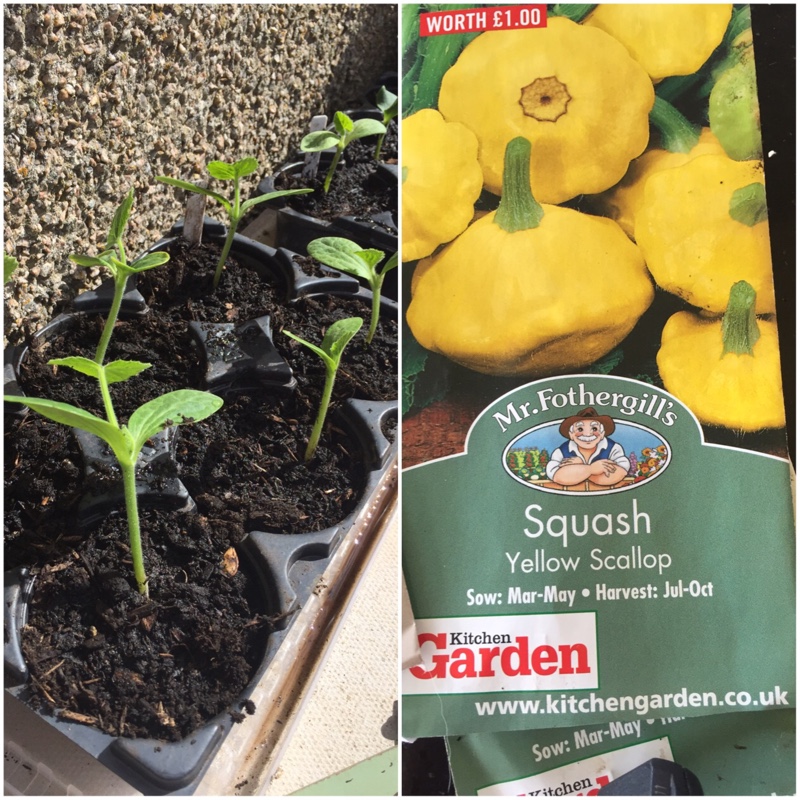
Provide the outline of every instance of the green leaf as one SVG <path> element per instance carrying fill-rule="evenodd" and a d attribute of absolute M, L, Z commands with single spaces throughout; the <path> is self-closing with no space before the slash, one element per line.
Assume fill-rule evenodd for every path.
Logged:
<path fill-rule="evenodd" d="M 165 252 L 153 252 L 144 255 L 128 267 L 133 272 L 141 272 L 164 264 L 168 262 L 170 258 L 169 254 Z"/>
<path fill-rule="evenodd" d="M 77 254 L 70 254 L 68 259 L 79 266 L 88 267 L 105 267 L 113 270 L 114 268 L 108 258 L 99 257 Z"/>
<path fill-rule="evenodd" d="M 221 408 L 224 401 L 219 397 L 210 393 L 194 390 L 185 389 L 167 393 L 148 402 L 136 409 L 130 417 L 127 427 L 133 438 L 135 450 L 137 455 L 147 440 L 166 427 L 203 420 Z"/>
<path fill-rule="evenodd" d="M 102 370 L 102 366 L 93 360 L 84 357 L 76 356 L 50 359 L 47 364 L 57 366 L 65 366 L 82 374 L 98 379 Z"/>
<path fill-rule="evenodd" d="M 759 182 L 754 183 L 736 190 L 732 194 L 729 210 L 730 216 L 737 221 L 751 227 L 767 219 L 767 203 L 764 183 Z"/>
<path fill-rule="evenodd" d="M 107 382 L 110 384 L 124 381 L 139 374 L 153 365 L 148 363 L 136 361 L 117 360 L 104 365 Z"/>
<path fill-rule="evenodd" d="M 382 274 L 384 275 L 392 269 L 398 267 L 399 257 L 399 253 L 395 252 L 389 259 L 384 266 L 382 270 Z"/>
<path fill-rule="evenodd" d="M 338 145 L 341 137 L 329 131 L 318 131 L 307 134 L 300 142 L 300 150 L 303 152 L 317 152 L 325 150 Z"/>
<path fill-rule="evenodd" d="M 381 121 L 370 119 L 360 119 L 355 122 L 351 131 L 347 136 L 347 142 L 373 135 L 378 135 L 386 133 L 386 127 Z"/>
<path fill-rule="evenodd" d="M 347 345 L 356 334 L 363 324 L 363 319 L 359 317 L 354 317 L 336 321 L 329 327 L 325 335 L 321 344 L 321 348 L 326 352 L 338 363 L 344 350 Z"/>
<path fill-rule="evenodd" d="M 162 183 L 176 187 L 188 191 L 204 195 L 216 200 L 222 204 L 229 213 L 230 203 L 224 197 L 217 193 L 189 182 L 165 176 L 157 176 L 156 180 Z"/>
<path fill-rule="evenodd" d="M 236 170 L 236 165 L 227 162 L 219 161 L 211 161 L 207 166 L 208 173 L 214 178 L 222 180 L 233 180 L 237 177 Z"/>
<path fill-rule="evenodd" d="M 319 356 L 328 365 L 335 368 L 335 364 L 330 357 L 327 352 L 316 345 L 285 329 L 283 333 L 292 339 L 303 345 Z"/>
<path fill-rule="evenodd" d="M 293 195 L 306 194 L 314 191 L 310 188 L 285 190 L 272 192 L 249 199 L 242 204 L 241 209 L 242 215 L 253 206 L 264 202 L 284 196 Z"/>
<path fill-rule="evenodd" d="M 323 237 L 309 242 L 307 249 L 308 254 L 325 265 L 370 281 L 374 275 L 374 264 L 378 263 L 384 256 L 383 252 L 376 250 L 365 251 L 356 243 L 341 237 Z M 378 255 L 377 259 L 372 263 L 361 255 L 367 252 Z"/>
<path fill-rule="evenodd" d="M 383 112 L 385 117 L 393 117 L 397 115 L 398 105 L 398 96 L 388 90 L 385 86 L 381 86 L 376 95 L 376 106 Z"/>
<path fill-rule="evenodd" d="M 112 246 L 119 242 L 122 238 L 130 215 L 134 200 L 134 193 L 132 187 L 117 209 L 114 216 L 108 236 L 106 244 L 107 248 Z"/>
<path fill-rule="evenodd" d="M 258 170 L 258 160 L 252 157 L 248 157 L 238 161 L 233 165 L 236 177 L 241 178 L 252 174 Z"/>
<path fill-rule="evenodd" d="M 353 120 L 348 115 L 338 110 L 334 115 L 333 124 L 336 131 L 342 136 L 343 136 L 353 130 L 354 124 Z"/>
<path fill-rule="evenodd" d="M 93 434 L 104 440 L 111 446 L 118 458 L 121 452 L 124 458 L 126 450 L 126 441 L 119 428 L 89 412 L 66 403 L 56 401 L 18 396 L 6 395 L 3 400 L 25 405 L 50 420 L 71 427 L 75 427 Z"/>
<path fill-rule="evenodd" d="M 18 266 L 18 260 L 14 257 L 4 253 L 4 283 L 7 283 L 11 276 Z"/>

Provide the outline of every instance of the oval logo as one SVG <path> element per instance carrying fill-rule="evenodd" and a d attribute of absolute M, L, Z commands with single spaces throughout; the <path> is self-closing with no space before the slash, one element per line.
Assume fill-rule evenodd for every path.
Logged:
<path fill-rule="evenodd" d="M 661 475 L 671 460 L 671 447 L 661 435 L 639 424 L 596 414 L 593 409 L 587 409 L 574 416 L 546 423 L 530 429 L 515 438 L 503 451 L 503 466 L 512 478 L 529 487 L 552 493 L 611 493 L 632 489 Z"/>

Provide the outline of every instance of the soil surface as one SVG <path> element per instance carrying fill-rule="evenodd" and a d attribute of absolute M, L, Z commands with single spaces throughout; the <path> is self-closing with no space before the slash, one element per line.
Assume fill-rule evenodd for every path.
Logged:
<path fill-rule="evenodd" d="M 135 738 L 146 737 L 170 741 L 184 738 L 202 724 L 232 705 L 254 675 L 273 625 L 268 599 L 236 541 L 200 514 L 165 513 L 147 509 L 142 515 L 144 557 L 149 578 L 150 600 L 133 589 L 124 514 L 108 517 L 101 527 L 83 539 L 61 563 L 52 563 L 38 573 L 27 626 L 23 630 L 23 653 L 32 675 L 30 704 L 48 713 L 58 709 L 59 717 L 99 728 L 109 734 Z M 238 554 L 238 568 L 233 570 L 231 547 Z"/>

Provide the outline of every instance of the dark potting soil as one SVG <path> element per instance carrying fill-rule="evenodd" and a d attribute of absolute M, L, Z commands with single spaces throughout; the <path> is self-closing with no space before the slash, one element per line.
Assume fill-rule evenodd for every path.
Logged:
<path fill-rule="evenodd" d="M 205 365 L 201 349 L 191 336 L 185 323 L 175 321 L 158 314 L 150 313 L 141 318 L 117 321 L 106 356 L 106 363 L 120 358 L 148 363 L 152 366 L 128 381 L 112 384 L 110 390 L 116 414 L 123 423 L 138 406 L 167 392 L 180 388 L 202 388 Z M 78 355 L 93 359 L 105 319 L 97 315 L 74 315 L 73 324 L 34 347 L 29 348 L 27 357 L 20 364 L 20 387 L 26 396 L 44 398 L 69 403 L 106 418 L 97 380 L 66 367 L 54 367 L 47 363 L 50 359 Z"/>
<path fill-rule="evenodd" d="M 97 530 L 86 536 L 62 562 L 51 564 L 38 572 L 27 624 L 22 633 L 23 653 L 31 673 L 30 702 L 34 707 L 72 721 L 92 725 L 113 736 L 144 737 L 172 741 L 184 738 L 206 721 L 230 707 L 254 675 L 272 629 L 269 602 L 235 540 L 228 538 L 215 524 L 199 514 L 165 513 L 144 509 L 142 516 L 144 558 L 150 586 L 149 601 L 134 589 L 124 514 L 111 516 Z M 231 547 L 238 551 L 238 569 L 232 568 Z"/>
<path fill-rule="evenodd" d="M 28 414 L 20 420 L 9 416 L 5 417 L 4 448 L 4 569 L 36 565 L 68 552 L 82 538 L 64 526 L 64 520 L 73 518 L 83 485 L 82 454 L 70 429 L 34 414 Z"/>
<path fill-rule="evenodd" d="M 180 478 L 196 502 L 201 513 L 213 519 L 215 523 L 243 531 L 256 530 L 288 534 L 322 530 L 342 521 L 357 505 L 365 488 L 366 472 L 357 438 L 329 413 L 315 457 L 307 464 L 304 459 L 305 447 L 316 413 L 318 400 L 299 393 L 284 399 L 259 399 L 246 394 L 228 398 L 222 409 L 199 425 L 182 426 L 177 449 Z"/>

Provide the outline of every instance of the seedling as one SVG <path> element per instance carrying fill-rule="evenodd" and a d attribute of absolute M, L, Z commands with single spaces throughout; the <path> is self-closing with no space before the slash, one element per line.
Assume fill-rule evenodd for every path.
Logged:
<path fill-rule="evenodd" d="M 326 367 L 326 378 L 319 409 L 305 453 L 305 461 L 308 462 L 314 457 L 329 406 L 336 375 L 344 349 L 361 327 L 363 323 L 363 318 L 355 317 L 336 321 L 328 329 L 319 347 L 288 331 L 283 331 L 286 335 L 307 347 L 321 357 Z"/>
<path fill-rule="evenodd" d="M 208 196 L 221 204 L 229 218 L 228 230 L 220 259 L 217 265 L 213 281 L 213 289 L 217 288 L 240 221 L 253 206 L 283 196 L 310 193 L 312 189 L 298 189 L 270 192 L 241 202 L 240 180 L 258 171 L 258 161 L 254 158 L 248 157 L 231 164 L 223 161 L 212 161 L 207 166 L 207 170 L 211 176 L 219 180 L 228 180 L 234 183 L 233 200 L 227 199 L 220 194 L 188 182 L 165 176 L 158 176 L 156 180 L 188 191 Z"/>
<path fill-rule="evenodd" d="M 332 161 L 324 180 L 323 186 L 324 192 L 328 193 L 335 170 L 347 145 L 357 139 L 372 135 L 386 135 L 386 126 L 378 120 L 368 119 L 352 120 L 345 112 L 337 111 L 334 116 L 333 124 L 334 130 L 328 130 L 309 133 L 301 140 L 300 150 L 304 152 L 317 152 L 333 148 L 335 149 Z"/>
<path fill-rule="evenodd" d="M 324 237 L 310 242 L 307 248 L 309 255 L 328 266 L 366 280 L 372 292 L 372 309 L 370 325 L 365 344 L 370 344 L 375 334 L 379 317 L 382 286 L 387 273 L 398 265 L 398 253 L 393 254 L 380 272 L 376 268 L 386 254 L 378 249 L 361 249 L 355 242 L 339 237 Z"/>
<path fill-rule="evenodd" d="M 4 253 L 4 283 L 8 282 L 11 276 L 18 266 L 18 260 L 14 257 Z"/>
<path fill-rule="evenodd" d="M 130 276 L 159 266 L 169 261 L 169 254 L 161 252 L 147 253 L 132 264 L 127 264 L 123 238 L 134 200 L 133 189 L 131 189 L 115 213 L 107 239 L 104 251 L 97 256 L 74 254 L 69 255 L 70 260 L 83 267 L 104 267 L 112 273 L 114 280 L 114 294 L 111 307 L 93 359 L 98 365 L 103 363 L 109 342 L 118 317 L 127 281 Z"/>
<path fill-rule="evenodd" d="M 382 113 L 383 117 L 382 121 L 387 130 L 380 134 L 377 144 L 375 154 L 375 161 L 379 160 L 382 147 L 390 121 L 396 117 L 398 113 L 398 96 L 389 91 L 385 86 L 382 85 L 376 96 L 376 105 Z"/>
<path fill-rule="evenodd" d="M 119 463 L 123 479 L 129 538 L 134 574 L 139 592 L 149 597 L 148 582 L 144 566 L 135 479 L 135 465 L 147 440 L 168 426 L 199 421 L 211 415 L 223 405 L 222 399 L 210 393 L 188 389 L 169 392 L 142 405 L 131 414 L 127 426 L 118 424 L 108 385 L 129 379 L 152 365 L 140 362 L 118 360 L 105 365 L 83 357 L 69 357 L 49 360 L 50 365 L 67 367 L 98 379 L 106 413 L 106 419 L 64 402 L 10 395 L 5 395 L 4 400 L 25 405 L 50 420 L 94 434 L 109 445 Z"/>

